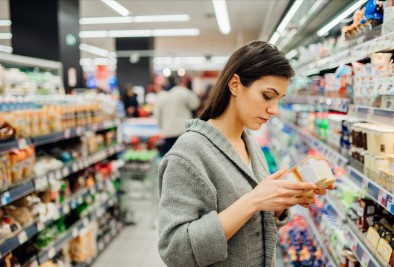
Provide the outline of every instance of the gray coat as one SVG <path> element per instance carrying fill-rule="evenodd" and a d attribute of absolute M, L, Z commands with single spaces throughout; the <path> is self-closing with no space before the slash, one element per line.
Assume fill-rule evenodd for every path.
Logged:
<path fill-rule="evenodd" d="M 187 122 L 186 131 L 178 140 L 172 149 L 163 159 L 159 168 L 159 190 L 160 194 L 159 211 L 159 252 L 164 262 L 169 266 L 189 267 L 194 266 L 226 266 L 230 267 L 251 266 L 275 266 L 277 231 L 279 227 L 287 223 L 290 215 L 287 210 L 278 221 L 273 212 L 258 212 L 227 242 L 217 214 L 232 204 L 243 195 L 249 192 L 262 180 L 269 175 L 266 160 L 258 145 L 252 137 L 244 131 L 242 137 L 246 144 L 251 160 L 253 173 L 243 162 L 227 140 L 216 128 L 201 120 L 196 119 Z"/>

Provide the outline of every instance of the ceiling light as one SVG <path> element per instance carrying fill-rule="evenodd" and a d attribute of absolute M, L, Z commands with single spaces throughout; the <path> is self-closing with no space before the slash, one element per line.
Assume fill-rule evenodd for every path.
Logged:
<path fill-rule="evenodd" d="M 184 76 L 186 73 L 185 69 L 183 68 L 179 68 L 177 72 L 180 77 Z"/>
<path fill-rule="evenodd" d="M 0 39 L 12 39 L 12 34 L 10 33 L 0 33 Z"/>
<path fill-rule="evenodd" d="M 154 22 L 173 22 L 188 21 L 190 20 L 190 16 L 185 14 L 181 14 L 179 15 L 162 15 L 142 16 L 137 16 L 133 17 L 133 22 L 135 23 Z"/>
<path fill-rule="evenodd" d="M 277 28 L 276 32 L 277 31 L 280 33 L 282 33 L 285 29 L 289 23 L 304 1 L 305 0 L 296 0 L 293 4 L 290 9 L 286 14 Z"/>
<path fill-rule="evenodd" d="M 291 59 L 295 57 L 298 53 L 297 50 L 294 49 L 290 51 L 286 54 L 286 58 Z"/>
<path fill-rule="evenodd" d="M 122 30 L 100 31 L 81 31 L 79 35 L 82 38 L 92 38 L 113 37 L 139 37 L 162 36 L 194 36 L 199 35 L 200 32 L 199 29 L 195 29 L 164 29 L 142 30 Z"/>
<path fill-rule="evenodd" d="M 138 23 L 161 22 L 173 22 L 186 21 L 190 20 L 190 16 L 185 14 L 182 14 L 178 15 L 163 15 L 141 16 L 137 16 L 131 17 L 133 16 L 121 17 L 100 17 L 80 18 L 79 23 L 84 25 L 91 24 L 104 24 L 127 23 Z"/>
<path fill-rule="evenodd" d="M 117 61 L 116 59 L 102 58 L 81 58 L 80 60 L 80 64 L 81 66 L 98 65 L 116 65 Z"/>
<path fill-rule="evenodd" d="M 227 34 L 231 32 L 231 28 L 229 18 L 226 0 L 212 0 L 213 6 L 220 32 L 224 34 Z"/>
<path fill-rule="evenodd" d="M 169 77 L 171 74 L 171 70 L 169 68 L 165 68 L 164 70 L 163 68 L 163 74 L 165 77 Z"/>
<path fill-rule="evenodd" d="M 8 46 L 0 45 L 0 52 L 12 53 L 13 49 L 12 47 Z"/>
<path fill-rule="evenodd" d="M 283 49 L 290 40 L 294 37 L 297 32 L 297 30 L 296 29 L 292 29 L 290 32 L 285 35 L 285 39 L 284 37 L 277 46 L 280 48 L 278 49 Z"/>
<path fill-rule="evenodd" d="M 274 34 L 273 34 L 268 42 L 271 44 L 275 45 L 278 40 L 279 40 L 280 36 L 280 34 L 276 31 L 275 30 Z"/>
<path fill-rule="evenodd" d="M 343 12 L 336 17 L 330 22 L 321 28 L 317 33 L 318 36 L 321 37 L 327 35 L 329 31 L 333 28 L 343 20 L 360 8 L 367 0 L 360 0 L 362 1 L 357 1 Z"/>
<path fill-rule="evenodd" d="M 81 18 L 79 21 L 80 24 L 103 24 L 122 23 L 131 23 L 133 19 L 132 18 L 131 16 L 126 16 L 128 17 L 97 17 L 85 18 Z"/>
<path fill-rule="evenodd" d="M 103 2 L 113 9 L 121 15 L 124 16 L 128 16 L 130 13 L 128 9 L 127 9 L 123 6 L 114 0 L 102 0 L 102 2 Z"/>
<path fill-rule="evenodd" d="M 105 57 L 116 57 L 116 53 L 111 52 L 107 50 L 97 47 L 89 45 L 83 43 L 79 45 L 80 50 L 90 53 Z"/>
<path fill-rule="evenodd" d="M 199 35 L 200 31 L 197 29 L 158 29 L 156 30 L 152 30 L 152 36 L 194 36 Z"/>
<path fill-rule="evenodd" d="M 0 20 L 0 26 L 11 26 L 12 22 L 11 24 L 11 20 Z"/>

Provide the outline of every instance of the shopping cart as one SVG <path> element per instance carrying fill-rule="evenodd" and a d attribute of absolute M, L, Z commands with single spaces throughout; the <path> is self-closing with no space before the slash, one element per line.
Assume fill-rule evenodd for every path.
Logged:
<path fill-rule="evenodd" d="M 155 120 L 151 118 L 143 118 L 139 119 L 130 119 L 125 121 L 122 126 L 122 134 L 126 150 L 123 156 L 125 163 L 121 170 L 121 192 L 120 205 L 122 221 L 126 224 L 136 224 L 143 220 L 139 214 L 146 214 L 146 210 L 149 210 L 151 226 L 155 227 L 157 212 L 157 203 L 158 199 L 157 192 L 157 170 L 160 159 L 157 150 L 157 146 L 162 140 L 159 129 Z"/>

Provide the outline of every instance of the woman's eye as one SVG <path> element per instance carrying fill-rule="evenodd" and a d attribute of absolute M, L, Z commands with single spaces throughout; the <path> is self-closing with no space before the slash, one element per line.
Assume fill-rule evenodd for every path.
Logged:
<path fill-rule="evenodd" d="M 265 94 L 263 94 L 263 98 L 266 100 L 270 100 L 273 99 Z"/>

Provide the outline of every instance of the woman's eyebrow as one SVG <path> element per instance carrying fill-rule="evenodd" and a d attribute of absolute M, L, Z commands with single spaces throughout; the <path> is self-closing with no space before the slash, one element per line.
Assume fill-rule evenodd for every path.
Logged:
<path fill-rule="evenodd" d="M 266 88 L 272 90 L 273 91 L 278 95 L 279 95 L 278 91 L 276 89 L 272 88 Z"/>

